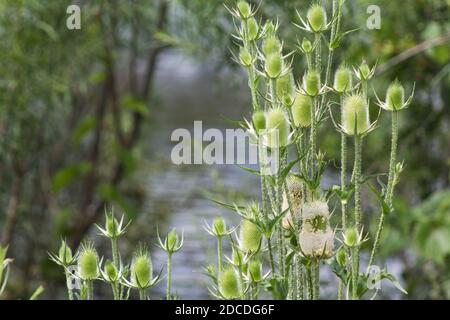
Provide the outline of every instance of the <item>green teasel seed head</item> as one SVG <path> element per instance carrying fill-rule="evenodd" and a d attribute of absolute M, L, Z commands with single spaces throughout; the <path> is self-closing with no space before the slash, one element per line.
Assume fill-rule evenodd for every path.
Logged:
<path fill-rule="evenodd" d="M 264 130 L 266 127 L 266 118 L 263 111 L 257 111 L 252 115 L 252 119 L 255 130 L 258 132 L 261 130 Z"/>
<path fill-rule="evenodd" d="M 259 259 L 253 259 L 249 262 L 248 267 L 248 275 L 250 279 L 254 282 L 258 282 L 262 280 L 262 265 Z"/>
<path fill-rule="evenodd" d="M 352 73 L 348 67 L 344 66 L 340 66 L 337 70 L 335 74 L 334 83 L 334 89 L 338 92 L 340 93 L 345 92 L 350 90 L 352 86 Z"/>
<path fill-rule="evenodd" d="M 268 36 L 264 38 L 262 45 L 262 50 L 264 54 L 266 57 L 272 54 L 280 53 L 282 49 L 281 43 L 278 38 L 274 35 L 268 35 Z"/>
<path fill-rule="evenodd" d="M 216 217 L 213 222 L 213 227 L 216 234 L 221 236 L 226 234 L 226 225 L 225 220 L 221 217 Z"/>
<path fill-rule="evenodd" d="M 362 95 L 358 94 L 354 94 L 344 98 L 343 104 L 342 106 L 343 110 L 342 115 L 342 126 L 347 134 L 354 135 L 359 135 L 363 133 L 369 129 L 370 125 L 369 114 L 369 110 L 367 102 Z M 356 126 L 356 132 L 354 131 Z"/>
<path fill-rule="evenodd" d="M 351 227 L 353 228 L 349 228 L 345 231 L 344 238 L 344 244 L 351 248 L 358 244 L 358 233 L 355 228 Z"/>
<path fill-rule="evenodd" d="M 248 40 L 252 41 L 256 39 L 258 37 L 259 31 L 259 25 L 255 18 L 251 17 L 246 21 L 247 25 L 247 34 Z"/>
<path fill-rule="evenodd" d="M 370 68 L 366 62 L 367 61 L 364 61 L 360 64 L 359 68 L 359 72 L 362 79 L 363 80 L 367 80 L 369 77 L 371 72 Z"/>
<path fill-rule="evenodd" d="M 239 57 L 240 61 L 243 66 L 248 67 L 252 65 L 253 61 L 253 59 L 250 53 L 247 48 L 243 47 L 240 48 Z"/>
<path fill-rule="evenodd" d="M 241 225 L 240 230 L 241 249 L 245 252 L 257 252 L 260 246 L 262 236 L 260 231 L 255 224 L 248 220 L 244 220 Z"/>
<path fill-rule="evenodd" d="M 222 271 L 219 275 L 218 282 L 218 287 L 221 294 L 225 299 L 237 299 L 240 295 L 240 285 L 237 273 L 230 265 Z"/>
<path fill-rule="evenodd" d="M 239 1 L 237 4 L 237 9 L 242 18 L 244 18 L 245 19 L 250 17 L 252 13 L 252 10 L 250 4 L 246 1 Z"/>
<path fill-rule="evenodd" d="M 315 70 L 310 70 L 304 75 L 303 80 L 303 85 L 304 89 L 308 95 L 312 96 L 316 96 L 319 94 L 320 88 L 320 77 L 319 73 Z"/>
<path fill-rule="evenodd" d="M 292 114 L 293 120 L 295 127 L 309 127 L 311 123 L 311 110 L 313 101 L 311 97 L 301 94 L 297 94 L 297 95 L 292 106 Z"/>
<path fill-rule="evenodd" d="M 336 260 L 340 266 L 345 266 L 347 263 L 346 253 L 344 248 L 343 246 L 337 251 L 336 256 Z"/>
<path fill-rule="evenodd" d="M 271 110 L 266 113 L 266 126 L 268 130 L 268 146 L 271 148 L 277 148 L 286 146 L 289 142 L 290 126 L 285 112 L 281 108 L 277 108 Z"/>
<path fill-rule="evenodd" d="M 72 253 L 72 251 L 65 241 L 63 240 L 59 249 L 58 256 L 60 261 L 65 265 L 67 265 L 71 263 L 73 258 Z"/>
<path fill-rule="evenodd" d="M 282 71 L 283 67 L 283 62 L 282 57 L 280 53 L 272 53 L 266 57 L 265 65 L 265 69 L 268 76 L 270 78 L 274 79 L 279 77 Z"/>
<path fill-rule="evenodd" d="M 309 24 L 314 32 L 319 32 L 325 30 L 327 23 L 327 17 L 325 9 L 319 4 L 314 4 L 308 9 L 307 13 L 307 17 Z"/>
<path fill-rule="evenodd" d="M 404 106 L 405 102 L 405 92 L 404 88 L 401 83 L 397 80 L 393 81 L 388 88 L 386 95 L 386 107 L 387 109 L 392 111 L 401 109 Z"/>
<path fill-rule="evenodd" d="M 78 261 L 79 275 L 81 279 L 86 280 L 95 280 L 98 276 L 98 268 L 99 260 L 97 252 L 91 243 L 83 245 L 83 246 L 78 257 Z"/>
<path fill-rule="evenodd" d="M 153 268 L 151 258 L 143 247 L 136 252 L 134 257 L 132 261 L 131 270 L 131 279 L 134 285 L 142 288 L 148 286 L 152 279 L 153 275 Z"/>
<path fill-rule="evenodd" d="M 178 243 L 178 235 L 176 231 L 176 228 L 174 228 L 168 233 L 167 237 L 167 241 L 168 249 L 173 250 L 171 249 L 175 249 Z"/>
<path fill-rule="evenodd" d="M 309 39 L 305 38 L 303 38 L 301 46 L 304 52 L 307 53 L 311 53 L 313 48 L 312 45 L 312 44 Z"/>
<path fill-rule="evenodd" d="M 270 20 L 269 20 L 265 23 L 264 28 L 264 33 L 268 35 L 273 35 L 275 33 L 276 29 L 276 28 L 272 21 Z"/>
<path fill-rule="evenodd" d="M 118 226 L 119 224 L 117 220 L 112 214 L 107 214 L 106 217 L 105 228 L 107 232 L 111 237 L 115 237 L 118 236 L 119 232 Z"/>
<path fill-rule="evenodd" d="M 291 73 L 287 73 L 276 80 L 276 91 L 277 97 L 281 100 L 287 105 L 289 106 L 292 102 L 292 98 L 294 91 L 295 88 L 294 81 L 293 77 Z"/>
<path fill-rule="evenodd" d="M 118 279 L 118 273 L 116 268 L 113 263 L 109 260 L 107 260 L 105 264 L 104 271 L 108 278 L 107 280 L 114 282 L 115 281 Z"/>

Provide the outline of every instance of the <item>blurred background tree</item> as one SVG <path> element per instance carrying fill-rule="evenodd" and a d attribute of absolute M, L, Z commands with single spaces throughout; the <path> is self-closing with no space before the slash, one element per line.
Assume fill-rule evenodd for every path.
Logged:
<path fill-rule="evenodd" d="M 76 247 L 101 215 L 106 204 L 114 205 L 132 218 L 142 211 L 143 191 L 136 175 L 145 158 L 141 139 L 156 110 L 164 113 L 153 89 L 158 65 L 165 52 L 180 52 L 210 66 L 219 74 L 223 70 L 234 70 L 230 49 L 234 50 L 232 21 L 221 0 L 139 0 L 121 1 L 117 0 L 75 1 L 81 7 L 82 30 L 66 29 L 67 8 L 74 1 L 4 0 L 0 4 L 0 223 L 1 242 L 10 244 L 10 255 L 15 257 L 16 280 L 9 296 L 24 296 L 34 288 L 33 281 L 53 279 L 55 271 L 44 254 L 64 236 Z M 388 0 L 346 0 L 343 24 L 344 30 L 359 28 L 345 39 L 336 61 L 344 60 L 350 65 L 358 65 L 364 57 L 370 65 L 378 63 L 378 80 L 374 82 L 374 90 L 382 96 L 390 81 L 396 78 L 410 85 L 415 81 L 416 93 L 413 105 L 400 118 L 400 154 L 407 164 L 399 189 L 400 196 L 395 204 L 396 213 L 388 218 L 383 255 L 400 257 L 407 286 L 412 297 L 438 298 L 447 297 L 449 270 L 446 263 L 450 252 L 444 245 L 450 243 L 450 233 L 445 231 L 450 208 L 439 204 L 448 196 L 450 160 L 450 0 L 416 0 L 399 3 Z M 302 12 L 309 5 L 308 1 L 264 0 L 260 7 L 263 19 L 278 19 L 287 50 L 293 50 L 303 35 L 291 23 L 296 20 L 295 8 Z M 376 134 L 369 137 L 371 147 L 365 155 L 371 166 L 366 172 L 375 173 L 384 171 L 388 153 L 389 126 L 381 125 Z M 374 4 L 381 8 L 381 30 L 366 29 L 367 7 Z M 334 147 L 339 136 L 323 133 L 322 143 L 330 158 L 336 158 Z M 298 79 L 303 74 L 304 62 L 296 58 L 294 68 Z M 414 279 L 419 271 L 429 275 L 430 270 L 436 271 L 437 276 Z M 244 86 L 236 88 L 236 93 L 246 90 L 241 72 L 234 73 Z M 429 202 L 440 208 L 437 214 Z M 373 117 L 378 111 L 372 107 Z"/>

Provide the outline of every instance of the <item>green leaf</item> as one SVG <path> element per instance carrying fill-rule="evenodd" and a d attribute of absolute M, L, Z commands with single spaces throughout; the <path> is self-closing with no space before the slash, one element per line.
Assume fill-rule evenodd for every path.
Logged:
<path fill-rule="evenodd" d="M 60 170 L 54 175 L 52 183 L 52 189 L 54 192 L 58 192 L 72 183 L 78 178 L 87 174 L 91 171 L 92 167 L 91 163 L 87 161 L 83 161 L 76 164 L 69 165 Z"/>
<path fill-rule="evenodd" d="M 96 127 L 97 122 L 95 117 L 93 116 L 86 116 L 85 118 L 81 120 L 72 133 L 72 140 L 75 144 L 79 144 L 84 137 Z"/>
<path fill-rule="evenodd" d="M 146 103 L 142 100 L 132 95 L 126 95 L 122 97 L 121 101 L 121 105 L 124 109 L 132 111 L 140 114 L 144 116 L 148 116 L 149 112 Z"/>

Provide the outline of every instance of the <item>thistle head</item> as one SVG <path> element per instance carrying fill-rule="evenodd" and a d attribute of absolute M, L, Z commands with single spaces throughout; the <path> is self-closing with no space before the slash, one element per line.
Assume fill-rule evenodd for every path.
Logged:
<path fill-rule="evenodd" d="M 312 44 L 310 40 L 306 38 L 303 38 L 301 46 L 301 48 L 303 52 L 308 54 L 312 52 L 313 48 Z"/>
<path fill-rule="evenodd" d="M 292 104 L 292 95 L 293 97 L 295 87 L 293 78 L 292 73 L 286 73 L 286 74 L 280 77 L 276 80 L 276 93 L 278 98 L 285 106 L 290 107 Z"/>
<path fill-rule="evenodd" d="M 106 280 L 110 282 L 116 282 L 114 281 L 118 280 L 118 272 L 114 264 L 109 260 L 107 260 L 104 267 L 104 274 L 105 274 L 107 278 Z"/>
<path fill-rule="evenodd" d="M 216 217 L 213 222 L 213 228 L 217 236 L 223 236 L 227 234 L 225 219 L 224 221 L 223 217 Z"/>
<path fill-rule="evenodd" d="M 66 241 L 62 240 L 62 242 L 58 252 L 58 257 L 60 262 L 65 266 L 72 264 L 73 262 L 72 250 L 70 248 L 67 244 Z"/>
<path fill-rule="evenodd" d="M 275 53 L 270 53 L 267 57 L 266 55 L 265 64 L 265 69 L 266 73 L 269 78 L 274 79 L 278 78 L 281 74 L 283 69 L 283 60 L 280 52 L 273 52 Z"/>
<path fill-rule="evenodd" d="M 153 275 L 153 268 L 151 259 L 150 255 L 147 250 L 143 247 L 142 247 L 136 251 L 133 258 L 131 265 L 131 281 L 133 285 L 139 288 L 146 288 L 151 284 Z"/>
<path fill-rule="evenodd" d="M 178 244 L 179 240 L 178 235 L 175 228 L 174 228 L 168 233 L 167 237 L 167 240 L 166 240 L 168 248 L 173 250 L 174 249 L 175 249 Z"/>
<path fill-rule="evenodd" d="M 281 43 L 278 38 L 274 35 L 268 35 L 268 36 L 264 38 L 262 45 L 262 50 L 263 52 L 266 57 L 272 54 L 280 54 L 282 50 L 282 46 Z"/>
<path fill-rule="evenodd" d="M 86 280 L 93 280 L 97 278 L 99 273 L 99 260 L 97 252 L 92 243 L 86 243 L 81 246 L 80 252 L 78 256 L 78 263 L 79 275 L 81 279 Z"/>
<path fill-rule="evenodd" d="M 342 107 L 342 122 L 341 126 L 345 133 L 351 135 L 360 135 L 366 132 L 370 129 L 369 110 L 367 102 L 362 95 L 358 94 L 354 94 L 346 97 L 344 99 Z"/>
<path fill-rule="evenodd" d="M 334 243 L 334 233 L 329 226 L 325 231 L 312 232 L 308 230 L 302 229 L 299 236 L 299 240 L 300 252 L 303 256 L 310 258 L 328 258 L 332 256 L 333 249 Z"/>
<path fill-rule="evenodd" d="M 341 246 L 337 252 L 336 255 L 336 260 L 340 266 L 345 266 L 347 263 L 347 259 L 345 250 L 343 246 Z"/>
<path fill-rule="evenodd" d="M 311 123 L 311 110 L 313 101 L 311 97 L 301 94 L 297 94 L 291 109 L 292 113 L 293 120 L 295 127 L 309 127 Z"/>
<path fill-rule="evenodd" d="M 259 250 L 262 237 L 261 232 L 255 224 L 248 220 L 243 220 L 240 229 L 240 237 L 241 247 L 242 251 L 247 252 L 256 252 Z"/>
<path fill-rule="evenodd" d="M 286 113 L 280 108 L 276 108 L 271 110 L 266 113 L 266 126 L 268 130 L 268 146 L 271 148 L 277 148 L 286 146 L 289 142 L 290 127 Z"/>
<path fill-rule="evenodd" d="M 259 259 L 255 258 L 248 263 L 248 276 L 251 280 L 253 282 L 258 282 L 262 280 L 262 265 Z"/>
<path fill-rule="evenodd" d="M 266 118 L 263 111 L 258 111 L 254 113 L 252 117 L 253 124 L 256 131 L 257 132 L 261 131 L 259 130 L 264 130 L 266 127 Z"/>
<path fill-rule="evenodd" d="M 320 77 L 319 73 L 315 70 L 309 70 L 303 77 L 303 88 L 307 95 L 312 96 L 314 96 L 313 97 L 318 95 L 320 90 Z"/>
<path fill-rule="evenodd" d="M 356 73 L 356 74 L 359 79 L 363 81 L 367 81 L 368 80 L 373 76 L 375 68 L 371 69 L 364 59 L 364 61 L 359 65 L 357 72 Z"/>
<path fill-rule="evenodd" d="M 220 272 L 218 279 L 218 286 L 220 294 L 226 299 L 235 299 L 239 297 L 241 290 L 238 275 L 233 267 L 229 266 Z"/>
<path fill-rule="evenodd" d="M 247 31 L 246 35 L 248 40 L 253 41 L 257 39 L 259 34 L 259 25 L 255 18 L 252 17 L 247 20 L 246 21 Z"/>
<path fill-rule="evenodd" d="M 403 108 L 405 104 L 405 92 L 404 88 L 401 83 L 397 80 L 395 80 L 395 81 L 391 83 L 387 90 L 386 97 L 386 104 L 385 102 L 386 109 L 393 111 L 395 110 L 399 110 Z"/>
<path fill-rule="evenodd" d="M 237 6 L 236 4 L 237 10 L 241 18 L 246 19 L 247 19 L 252 16 L 253 13 L 250 4 L 246 1 L 238 1 Z"/>
<path fill-rule="evenodd" d="M 325 9 L 319 4 L 317 3 L 312 5 L 311 5 L 307 12 L 307 17 L 309 24 L 311 28 L 314 32 L 320 32 L 324 31 L 327 27 L 327 17 Z"/>
<path fill-rule="evenodd" d="M 240 63 L 245 67 L 250 67 L 252 64 L 253 63 L 253 59 L 250 53 L 247 48 L 243 47 L 240 48 L 239 57 Z"/>
<path fill-rule="evenodd" d="M 352 86 L 352 74 L 351 70 L 347 67 L 342 65 L 337 70 L 335 74 L 334 81 L 334 87 L 333 85 L 334 90 L 340 93 L 342 93 L 350 90 Z"/>
<path fill-rule="evenodd" d="M 344 233 L 344 244 L 350 248 L 355 247 L 358 243 L 358 239 L 359 237 L 358 233 L 356 229 L 352 227 L 353 228 L 347 228 Z"/>

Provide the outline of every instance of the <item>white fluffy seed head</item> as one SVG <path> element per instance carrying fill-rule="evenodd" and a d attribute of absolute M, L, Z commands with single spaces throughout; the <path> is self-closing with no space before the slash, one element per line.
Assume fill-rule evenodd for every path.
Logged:
<path fill-rule="evenodd" d="M 329 210 L 327 202 L 323 201 L 315 201 L 313 202 L 309 202 L 304 204 L 303 209 L 302 207 L 303 220 L 308 220 L 313 219 L 318 216 L 322 216 L 325 220 L 329 220 Z"/>
<path fill-rule="evenodd" d="M 319 257 L 328 258 L 332 256 L 334 244 L 334 233 L 329 226 L 324 232 L 310 232 L 303 229 L 300 233 L 299 238 L 299 243 L 300 249 L 301 254 L 306 257 L 315 258 Z"/>

